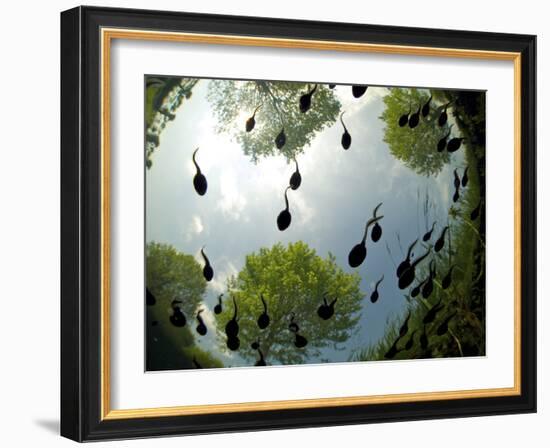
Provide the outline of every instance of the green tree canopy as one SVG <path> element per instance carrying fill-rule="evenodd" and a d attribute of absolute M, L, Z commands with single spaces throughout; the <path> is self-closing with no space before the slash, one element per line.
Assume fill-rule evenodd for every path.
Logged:
<path fill-rule="evenodd" d="M 441 127 L 436 122 L 442 108 L 435 106 L 435 96 L 431 103 L 430 114 L 425 118 L 421 117 L 418 126 L 412 130 L 408 125 L 400 127 L 398 123 L 401 116 L 410 110 L 412 114 L 428 101 L 430 95 L 429 91 L 412 88 L 391 88 L 388 95 L 384 96 L 385 109 L 380 118 L 386 123 L 384 141 L 388 144 L 391 154 L 417 173 L 423 175 L 437 175 L 446 163 L 450 162 L 450 155 L 447 151 L 437 152 L 438 141 L 450 131 L 448 125 Z"/>
<path fill-rule="evenodd" d="M 261 248 L 258 252 L 247 255 L 244 267 L 239 274 L 228 281 L 229 292 L 228 296 L 233 296 L 237 302 L 241 345 L 238 353 L 246 359 L 255 360 L 258 356 L 257 352 L 250 347 L 250 343 L 259 339 L 261 349 L 268 364 L 297 364 L 320 354 L 320 348 L 331 346 L 338 350 L 338 345 L 347 341 L 353 332 L 358 321 L 363 295 L 360 289 L 360 277 L 357 273 L 351 274 L 345 273 L 337 264 L 334 256 L 329 255 L 325 260 L 306 244 L 300 241 L 285 247 L 279 243 L 270 248 Z M 328 300 L 338 297 L 334 315 L 328 320 L 322 320 L 317 314 L 317 309 L 323 302 L 323 295 L 326 291 Z M 299 334 L 307 337 L 308 345 L 304 348 L 295 348 L 294 343 L 294 334 L 288 330 L 291 313 L 295 313 L 295 321 L 299 326 Z M 218 329 L 223 334 L 226 323 L 233 317 L 233 304 L 227 299 L 223 311 L 217 320 Z M 262 294 L 266 302 L 271 322 L 266 329 L 260 330 L 257 324 L 257 319 L 264 309 L 259 295 Z M 225 347 L 225 337 L 223 337 L 223 347 Z"/>
<path fill-rule="evenodd" d="M 146 281 L 147 287 L 156 298 L 156 304 L 152 306 L 147 306 L 146 333 L 147 338 L 146 357 L 147 370 L 159 370 L 186 369 L 195 367 L 193 359 L 203 367 L 223 367 L 222 363 L 211 354 L 201 349 L 196 345 L 193 333 L 190 329 L 195 322 L 194 318 L 195 312 L 204 295 L 206 288 L 206 282 L 202 275 L 202 269 L 193 256 L 179 252 L 171 245 L 152 242 L 146 245 Z M 176 297 L 182 301 L 180 307 L 186 316 L 187 322 L 186 327 L 174 327 L 169 320 L 172 311 L 171 303 Z"/>
<path fill-rule="evenodd" d="M 192 255 L 185 254 L 177 251 L 172 245 L 152 242 L 146 245 L 146 285 L 163 308 L 169 307 L 173 299 L 178 298 L 184 303 L 180 306 L 184 312 L 191 315 L 201 301 L 206 289 L 206 282 L 202 274 L 202 268 Z"/>
<path fill-rule="evenodd" d="M 299 100 L 302 95 L 310 91 L 314 85 L 294 82 L 245 81 L 213 80 L 209 82 L 208 97 L 212 104 L 218 120 L 217 132 L 230 132 L 246 154 L 256 163 L 261 156 L 269 156 L 281 153 L 289 159 L 303 152 L 304 148 L 311 142 L 316 133 L 333 124 L 338 116 L 341 105 L 331 90 L 320 83 L 312 97 L 312 106 L 305 114 L 299 111 Z M 261 104 L 255 116 L 256 124 L 252 132 L 245 132 L 245 122 Z M 286 143 L 280 150 L 275 147 L 275 138 L 283 128 L 286 135 Z"/>

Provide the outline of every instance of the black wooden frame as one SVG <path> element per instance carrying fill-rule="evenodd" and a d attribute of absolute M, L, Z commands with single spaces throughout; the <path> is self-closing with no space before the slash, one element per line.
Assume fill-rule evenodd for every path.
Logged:
<path fill-rule="evenodd" d="M 217 432 L 322 426 L 392 421 L 536 412 L 536 78 L 536 36 L 322 22 L 89 7 L 79 7 L 61 13 L 61 345 L 61 435 L 79 441 Z M 412 46 L 521 52 L 521 280 L 521 395 L 499 397 L 269 411 L 113 420 L 101 420 L 100 333 L 100 260 L 101 209 L 100 204 L 100 99 L 100 27 L 193 32 L 197 33 L 357 42 Z"/>

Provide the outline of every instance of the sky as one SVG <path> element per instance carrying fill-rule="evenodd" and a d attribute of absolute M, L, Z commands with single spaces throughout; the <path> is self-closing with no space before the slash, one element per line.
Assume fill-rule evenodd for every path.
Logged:
<path fill-rule="evenodd" d="M 384 110 L 383 96 L 388 92 L 386 88 L 370 87 L 362 98 L 353 98 L 350 86 L 337 86 L 334 91 L 346 112 L 344 119 L 353 141 L 349 150 L 343 151 L 340 141 L 343 130 L 339 121 L 317 134 L 298 160 L 303 182 L 299 189 L 288 193 L 292 218 L 292 225 L 283 233 L 277 229 L 276 218 L 285 205 L 283 193 L 295 168 L 282 156 L 263 157 L 255 165 L 228 133 L 216 134 L 216 118 L 206 97 L 209 80 L 202 80 L 194 87 L 192 97 L 184 102 L 160 136 L 160 143 L 152 157 L 153 166 L 146 173 L 146 240 L 170 244 L 180 251 L 191 254 L 203 265 L 200 249 L 203 245 L 215 272 L 215 278 L 207 284 L 206 308 L 202 315 L 210 329 L 214 327 L 213 309 L 219 293 L 224 292 L 227 278 L 238 273 L 243 266 L 246 255 L 279 242 L 283 244 L 302 240 L 324 258 L 331 252 L 345 272 L 359 272 L 364 296 L 358 332 L 344 344 L 345 350 L 324 349 L 320 357 L 336 362 L 347 361 L 355 350 L 364 348 L 382 338 L 388 320 L 404 315 L 407 302 L 395 279 L 396 266 L 404 257 L 408 245 L 427 230 L 423 210 L 426 193 L 431 202 L 429 222 L 445 223 L 453 191 L 452 167 L 461 166 L 462 151 L 453 154 L 451 162 L 435 177 L 420 176 L 393 157 L 384 141 L 384 122 L 378 118 Z M 383 236 L 380 242 L 367 242 L 368 257 L 358 269 L 349 268 L 347 257 L 352 247 L 361 241 L 366 221 L 371 217 L 374 207 L 381 202 Z M 201 198 L 194 190 L 192 181 L 195 171 L 191 154 L 198 146 L 197 160 L 208 181 L 208 192 Z M 197 342 L 202 349 L 211 350 L 218 346 L 212 331 Z M 385 278 L 379 288 L 380 298 L 376 304 L 371 304 L 369 298 L 376 282 L 383 274 Z M 238 355 L 231 354 L 231 365 L 239 365 Z M 213 355 L 228 361 L 217 349 Z M 243 118 L 252 114 L 244 111 Z"/>

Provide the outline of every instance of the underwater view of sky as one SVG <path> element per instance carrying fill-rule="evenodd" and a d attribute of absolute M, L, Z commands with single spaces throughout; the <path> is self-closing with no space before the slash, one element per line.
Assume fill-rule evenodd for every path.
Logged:
<path fill-rule="evenodd" d="M 430 202 L 429 222 L 446 223 L 453 191 L 453 168 L 461 163 L 462 152 L 455 153 L 437 176 L 427 177 L 418 174 L 393 157 L 383 139 L 385 123 L 379 118 L 385 107 L 383 98 L 388 92 L 387 88 L 371 86 L 361 98 L 353 98 L 350 87 L 338 85 L 334 91 L 345 112 L 345 123 L 353 139 L 352 147 L 345 152 L 340 143 L 343 128 L 339 121 L 315 135 L 311 144 L 297 157 L 303 182 L 298 190 L 288 192 L 292 223 L 285 232 L 278 231 L 276 222 L 279 212 L 285 208 L 284 191 L 295 168 L 284 156 L 260 157 L 255 165 L 229 134 L 216 132 L 216 118 L 206 97 L 210 80 L 201 80 L 194 88 L 192 97 L 179 108 L 174 121 L 168 123 L 152 158 L 153 166 L 146 171 L 146 242 L 170 243 L 179 251 L 194 255 L 199 264 L 204 265 L 199 251 L 203 245 L 215 272 L 215 278 L 207 284 L 203 317 L 207 326 L 215 328 L 213 309 L 219 294 L 226 291 L 226 278 L 238 274 L 244 265 L 246 255 L 279 242 L 284 245 L 301 239 L 325 259 L 331 252 L 344 272 L 358 272 L 361 277 L 361 288 L 364 296 L 358 329 L 344 345 L 344 350 L 323 349 L 320 357 L 306 362 L 317 362 L 324 358 L 334 362 L 348 361 L 355 351 L 374 343 L 383 336 L 388 319 L 402 316 L 407 306 L 406 292 L 398 288 L 395 274 L 396 266 L 404 258 L 408 245 L 428 229 L 423 209 L 427 194 Z M 366 221 L 371 218 L 374 207 L 381 202 L 383 238 L 376 243 L 367 240 L 367 259 L 355 270 L 348 265 L 348 252 L 362 239 Z M 240 365 L 239 352 L 221 353 L 214 330 L 197 340 L 198 346 L 234 366 Z M 191 155 L 198 146 L 197 160 L 208 181 L 208 192 L 203 198 L 195 193 L 192 181 L 195 171 Z M 368 300 L 376 282 L 384 274 L 385 280 L 379 287 L 380 299 L 374 305 Z M 253 111 L 244 110 L 241 117 L 242 127 Z"/>

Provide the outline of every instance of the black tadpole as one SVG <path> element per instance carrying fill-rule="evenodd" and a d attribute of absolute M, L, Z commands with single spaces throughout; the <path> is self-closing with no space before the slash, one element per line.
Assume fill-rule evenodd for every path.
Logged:
<path fill-rule="evenodd" d="M 455 267 L 455 265 L 452 265 L 445 276 L 442 281 L 442 289 L 448 289 L 451 284 L 452 280 L 452 274 L 453 270 Z"/>
<path fill-rule="evenodd" d="M 410 105 L 408 113 L 401 115 L 401 116 L 398 121 L 398 123 L 399 127 L 403 127 L 408 124 L 409 120 L 409 116 L 411 112 L 411 107 Z"/>
<path fill-rule="evenodd" d="M 366 243 L 366 239 L 368 234 L 368 230 L 371 225 L 379 220 L 383 218 L 383 215 L 378 217 L 369 219 L 366 224 L 364 233 L 362 241 L 354 246 L 350 252 L 348 256 L 348 262 L 351 267 L 355 268 L 361 265 L 365 259 L 367 254 Z"/>
<path fill-rule="evenodd" d="M 424 118 L 427 117 L 430 111 L 430 105 L 432 98 L 431 94 L 428 100 L 423 106 L 421 111 Z"/>
<path fill-rule="evenodd" d="M 289 204 L 287 194 L 289 188 L 291 188 L 290 186 L 285 189 L 284 197 L 285 199 L 285 209 L 281 211 L 277 218 L 277 225 L 279 230 L 282 231 L 286 230 L 289 226 L 291 222 L 291 214 L 289 210 Z"/>
<path fill-rule="evenodd" d="M 374 225 L 372 230 L 371 233 L 371 238 L 373 242 L 378 242 L 380 239 L 382 235 L 382 228 L 379 223 L 378 220 Z M 377 210 L 381 207 L 383 203 L 379 203 L 375 208 L 373 212 L 373 218 L 376 218 Z"/>
<path fill-rule="evenodd" d="M 445 149 L 447 145 L 447 140 L 451 133 L 451 130 L 453 125 L 452 124 L 449 128 L 447 133 L 438 141 L 437 150 L 439 152 L 443 152 Z"/>
<path fill-rule="evenodd" d="M 344 133 L 342 134 L 341 143 L 342 146 L 344 150 L 348 150 L 351 145 L 352 139 L 343 121 L 343 116 L 345 112 L 345 111 L 341 113 L 340 118 L 341 123 L 344 129 Z"/>
<path fill-rule="evenodd" d="M 445 236 L 449 226 L 446 226 L 442 231 L 440 236 L 436 242 L 434 246 L 434 248 L 435 252 L 439 252 L 444 246 L 445 240 Z"/>
<path fill-rule="evenodd" d="M 433 232 L 436 222 L 437 221 L 434 221 L 430 230 L 425 233 L 422 239 L 424 242 L 428 242 L 431 238 L 431 236 Z"/>
<path fill-rule="evenodd" d="M 464 141 L 464 137 L 456 137 L 451 139 L 450 139 L 448 143 L 447 144 L 447 151 L 450 153 L 457 151 L 460 147 L 463 141 Z"/>
<path fill-rule="evenodd" d="M 382 275 L 382 277 L 376 282 L 374 291 L 372 293 L 370 297 L 370 299 L 371 303 L 375 303 L 378 301 L 379 297 L 378 287 L 384 279 L 384 275 Z"/>
<path fill-rule="evenodd" d="M 353 97 L 358 98 L 362 96 L 367 90 L 368 86 L 364 85 L 353 85 L 352 88 L 352 93 Z"/>
<path fill-rule="evenodd" d="M 428 311 L 424 317 L 423 319 L 423 323 L 424 325 L 432 323 L 435 319 L 437 315 L 438 312 L 442 310 L 445 306 L 445 305 L 441 303 L 442 299 L 440 298 L 438 302 L 433 306 Z"/>
<path fill-rule="evenodd" d="M 152 294 L 148 288 L 146 288 L 146 302 L 147 306 L 154 306 L 156 303 L 156 299 L 154 295 Z"/>
<path fill-rule="evenodd" d="M 179 305 L 183 303 L 178 299 L 174 299 L 171 304 L 172 309 L 173 313 L 170 317 L 170 322 L 176 327 L 182 327 L 186 325 L 186 318 L 179 306 Z"/>
<path fill-rule="evenodd" d="M 475 221 L 479 216 L 482 204 L 482 201 L 481 198 L 478 204 L 474 210 L 470 213 L 470 219 L 473 221 Z"/>
<path fill-rule="evenodd" d="M 317 84 L 315 84 L 314 88 L 300 97 L 299 104 L 299 108 L 302 113 L 306 112 L 310 109 L 312 100 L 312 96 L 315 92 L 317 88 Z"/>
<path fill-rule="evenodd" d="M 433 258 L 430 263 L 429 270 L 429 275 L 427 280 L 423 286 L 422 289 L 422 298 L 427 299 L 431 294 L 433 292 L 434 284 L 433 280 L 436 274 L 435 269 L 435 262 Z"/>
<path fill-rule="evenodd" d="M 232 296 L 232 299 L 234 307 L 234 313 L 232 319 L 228 321 L 225 327 L 225 332 L 228 338 L 229 339 L 233 338 L 237 338 L 239 331 L 239 326 L 237 320 L 237 315 L 238 311 L 236 301 L 234 296 Z"/>
<path fill-rule="evenodd" d="M 437 336 L 442 336 L 448 332 L 448 325 L 450 321 L 454 318 L 457 313 L 456 310 L 455 312 L 446 318 L 439 326 L 436 331 Z"/>
<path fill-rule="evenodd" d="M 270 318 L 267 312 L 267 305 L 265 300 L 262 293 L 261 295 L 260 293 L 260 298 L 263 305 L 263 310 L 262 314 L 258 317 L 257 322 L 258 327 L 262 330 L 268 327 L 268 326 L 270 322 Z"/>
<path fill-rule="evenodd" d="M 327 320 L 331 318 L 334 314 L 334 306 L 338 299 L 339 298 L 335 298 L 329 303 L 327 302 L 326 293 L 323 298 L 323 304 L 318 307 L 317 313 L 320 318 L 324 320 Z"/>
<path fill-rule="evenodd" d="M 464 170 L 463 175 L 461 181 L 461 183 L 462 187 L 466 187 L 468 183 L 469 180 L 468 175 L 468 171 L 469 167 L 467 165 L 466 168 Z"/>
<path fill-rule="evenodd" d="M 410 128 L 413 129 L 419 124 L 421 107 L 420 105 L 416 113 L 412 114 L 409 119 L 408 122 Z"/>
<path fill-rule="evenodd" d="M 207 189 L 207 182 L 206 178 L 202 173 L 198 164 L 196 161 L 196 154 L 199 149 L 200 148 L 196 148 L 192 156 L 192 160 L 194 164 L 196 169 L 196 173 L 193 179 L 193 184 L 195 189 L 198 194 L 202 196 L 206 193 Z"/>
<path fill-rule="evenodd" d="M 286 135 L 284 131 L 284 126 L 277 136 L 275 140 L 275 142 L 277 149 L 282 149 L 286 142 Z"/>
<path fill-rule="evenodd" d="M 448 118 L 447 111 L 448 106 L 452 103 L 450 102 L 444 106 L 444 107 L 438 119 L 438 124 L 440 127 L 444 126 L 447 122 Z"/>
<path fill-rule="evenodd" d="M 202 336 L 206 335 L 207 333 L 207 328 L 200 314 L 205 310 L 201 309 L 197 313 L 196 317 L 198 322 L 199 322 L 196 328 L 197 333 Z"/>
<path fill-rule="evenodd" d="M 251 117 L 247 119 L 245 126 L 245 128 L 246 132 L 250 132 L 254 129 L 255 125 L 255 117 L 256 113 L 261 106 L 261 103 L 260 105 L 256 107 Z"/>
<path fill-rule="evenodd" d="M 410 260 L 412 252 L 412 251 L 414 247 L 418 241 L 418 239 L 417 239 L 409 246 L 405 260 L 402 261 L 397 268 L 396 272 L 396 276 L 399 278 L 410 266 Z"/>
<path fill-rule="evenodd" d="M 404 289 L 411 285 L 415 278 L 415 270 L 416 266 L 430 254 L 431 250 L 431 247 L 426 253 L 416 259 L 409 267 L 405 269 L 401 276 L 399 278 L 398 282 L 398 286 L 400 289 Z"/>
<path fill-rule="evenodd" d="M 300 187 L 302 179 L 299 169 L 297 161 L 294 157 L 293 159 L 295 163 L 295 170 L 293 174 L 291 176 L 289 181 L 289 185 L 292 190 L 296 190 Z"/>
<path fill-rule="evenodd" d="M 202 249 L 201 247 L 201 254 L 205 263 L 205 265 L 203 268 L 203 275 L 206 281 L 211 281 L 214 275 L 214 272 L 209 260 L 204 251 L 204 245 Z"/>

